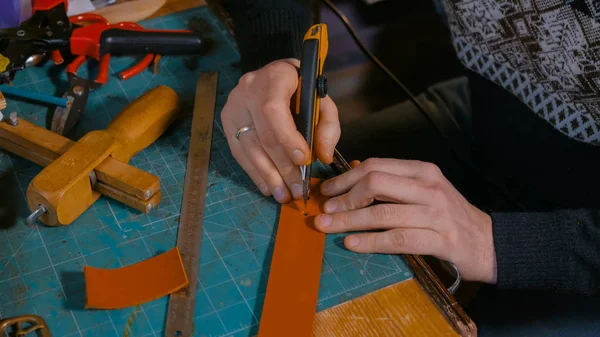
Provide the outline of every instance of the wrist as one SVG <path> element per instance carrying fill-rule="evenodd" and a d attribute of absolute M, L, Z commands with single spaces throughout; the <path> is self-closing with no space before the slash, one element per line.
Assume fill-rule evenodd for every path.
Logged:
<path fill-rule="evenodd" d="M 491 284 L 496 284 L 497 280 L 497 269 L 496 256 L 494 247 L 493 242 L 493 238 L 492 240 L 492 244 L 490 245 L 489 250 L 487 253 L 488 257 L 487 260 L 487 264 L 488 264 L 486 269 L 487 271 L 486 275 L 488 275 L 487 280 L 484 282 Z"/>
<path fill-rule="evenodd" d="M 300 66 L 300 60 L 296 58 L 281 58 L 283 59 L 278 59 L 270 62 L 266 65 L 264 66 L 268 66 L 276 63 L 283 62 L 287 63 L 297 68 L 301 67 Z"/>
<path fill-rule="evenodd" d="M 482 282 L 490 284 L 495 284 L 497 281 L 497 272 L 496 253 L 494 243 L 493 232 L 492 227 L 493 225 L 491 216 L 481 211 L 481 223 L 483 224 L 484 232 L 483 238 L 484 239 L 481 257 L 482 257 Z"/>

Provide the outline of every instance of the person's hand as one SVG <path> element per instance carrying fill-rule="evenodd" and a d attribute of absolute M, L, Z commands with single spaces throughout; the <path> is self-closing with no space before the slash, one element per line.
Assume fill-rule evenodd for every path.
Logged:
<path fill-rule="evenodd" d="M 301 176 L 299 166 L 307 162 L 309 158 L 309 149 L 306 141 L 297 130 L 290 110 L 292 97 L 297 91 L 299 59 L 286 59 L 273 62 L 258 70 L 243 75 L 238 84 L 231 92 L 221 114 L 221 119 L 228 143 L 234 157 L 265 196 L 273 195 L 278 202 L 289 202 L 291 198 L 298 199 L 302 198 Z M 340 129 L 337 107 L 328 96 L 321 99 L 320 120 L 315 132 L 315 150 L 318 159 L 327 164 L 332 163 L 334 150 L 340 136 Z M 236 133 L 244 126 L 256 128 L 243 133 L 237 140 Z"/>
<path fill-rule="evenodd" d="M 496 263 L 492 232 L 491 218 L 485 213 L 469 203 L 451 184 L 444 176 L 436 165 L 424 162 L 390 159 L 370 159 L 355 166 L 350 171 L 324 182 L 321 186 L 321 194 L 332 197 L 324 205 L 325 213 L 316 217 L 315 224 L 318 229 L 326 233 L 340 233 L 356 231 L 369 231 L 365 233 L 350 234 L 346 237 L 344 243 L 349 250 L 359 253 L 377 253 L 430 255 L 453 263 L 459 270 L 464 279 L 495 284 L 496 278 Z"/>

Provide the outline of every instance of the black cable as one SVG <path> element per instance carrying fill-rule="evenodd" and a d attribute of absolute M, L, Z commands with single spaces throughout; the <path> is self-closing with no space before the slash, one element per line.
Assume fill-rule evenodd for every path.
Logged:
<path fill-rule="evenodd" d="M 459 154 L 461 153 L 452 145 L 453 143 L 444 134 L 434 121 L 434 120 L 423 106 L 405 85 L 375 56 L 371 53 L 361 41 L 349 20 L 339 9 L 328 0 L 322 0 L 341 20 L 358 46 L 370 59 L 373 62 L 404 91 L 412 103 L 417 107 L 420 112 L 438 132 L 443 139 L 445 139 L 454 155 L 483 180 L 494 186 L 509 200 L 515 203 L 515 205 L 523 210 L 526 208 L 523 205 L 511 197 L 506 188 L 494 182 L 468 160 Z"/>
<path fill-rule="evenodd" d="M 359 38 L 357 33 L 354 29 L 348 18 L 336 7 L 328 0 L 323 0 L 336 15 L 341 19 L 348 30 L 349 30 L 350 34 L 361 50 L 370 58 L 372 62 L 376 63 L 381 69 L 387 75 L 399 86 L 400 86 L 410 99 L 433 125 L 437 128 L 437 127 L 431 117 L 426 113 L 424 108 L 422 105 L 410 91 L 388 68 L 374 55 L 369 51 Z"/>

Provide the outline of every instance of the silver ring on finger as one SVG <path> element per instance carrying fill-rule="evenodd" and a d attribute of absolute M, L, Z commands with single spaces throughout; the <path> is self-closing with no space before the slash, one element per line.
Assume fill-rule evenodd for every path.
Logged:
<path fill-rule="evenodd" d="M 241 135 L 246 132 L 248 131 L 255 130 L 255 127 L 253 126 L 243 126 L 238 129 L 236 133 L 236 137 L 238 140 L 239 141 Z"/>

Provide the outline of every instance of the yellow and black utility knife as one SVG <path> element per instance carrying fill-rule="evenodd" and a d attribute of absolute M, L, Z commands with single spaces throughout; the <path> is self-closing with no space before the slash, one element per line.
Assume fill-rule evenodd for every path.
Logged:
<path fill-rule="evenodd" d="M 312 26 L 304 36 L 300 67 L 298 88 L 296 94 L 297 99 L 294 117 L 295 124 L 298 130 L 306 140 L 310 151 L 310 157 L 306 164 L 300 167 L 302 176 L 303 186 L 303 196 L 305 208 L 308 200 L 311 175 L 311 165 L 316 159 L 314 148 L 314 134 L 319 121 L 320 109 L 320 100 L 327 95 L 327 81 L 323 71 L 324 64 L 328 51 L 328 32 L 326 24 L 321 23 Z"/>

